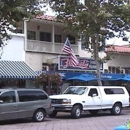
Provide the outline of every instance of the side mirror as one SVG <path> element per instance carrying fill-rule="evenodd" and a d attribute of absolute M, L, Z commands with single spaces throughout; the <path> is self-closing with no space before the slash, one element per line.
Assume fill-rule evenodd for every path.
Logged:
<path fill-rule="evenodd" d="M 3 103 L 3 100 L 0 100 L 0 103 Z"/>
<path fill-rule="evenodd" d="M 92 98 L 93 97 L 97 96 L 96 92 L 95 94 L 92 94 Z"/>

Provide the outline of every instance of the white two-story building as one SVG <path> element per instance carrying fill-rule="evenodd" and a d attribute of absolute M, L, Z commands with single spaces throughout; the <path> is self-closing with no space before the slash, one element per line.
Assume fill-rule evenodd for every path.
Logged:
<path fill-rule="evenodd" d="M 12 39 L 8 41 L 8 44 L 3 48 L 3 52 L 2 56 L 1 61 L 23 61 L 31 68 L 36 72 L 45 71 L 58 71 L 64 75 L 65 73 L 70 72 L 74 74 L 77 71 L 81 73 L 92 71 L 94 71 L 97 69 L 94 69 L 94 65 L 93 63 L 93 67 L 83 68 L 87 63 L 87 59 L 88 61 L 91 57 L 90 53 L 87 49 L 85 50 L 82 49 L 82 43 L 80 42 L 70 34 L 65 33 L 62 28 L 63 24 L 55 21 L 55 17 L 51 16 L 44 15 L 42 16 L 38 16 L 30 21 L 26 20 L 22 22 L 21 21 L 20 27 L 16 29 L 16 33 L 12 33 Z M 103 65 L 101 70 L 102 72 L 113 73 L 130 73 L 130 48 L 127 46 L 114 46 L 106 50 L 106 52 L 100 52 L 100 57 L 104 57 L 107 53 L 110 55 L 111 59 L 107 63 L 103 63 Z M 66 54 L 61 51 L 65 41 L 67 37 L 68 37 L 71 43 L 71 46 L 75 53 L 77 57 L 81 58 L 81 59 L 85 60 L 84 64 L 78 66 L 78 69 L 68 65 L 69 69 L 62 66 L 60 60 L 64 60 L 61 58 L 65 58 Z"/>

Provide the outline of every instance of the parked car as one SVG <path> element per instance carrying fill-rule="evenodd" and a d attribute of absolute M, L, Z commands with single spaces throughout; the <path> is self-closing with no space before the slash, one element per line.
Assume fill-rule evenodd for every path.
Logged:
<path fill-rule="evenodd" d="M 36 121 L 39 122 L 43 121 L 46 116 L 46 115 L 51 114 L 53 110 L 51 104 L 51 100 L 47 94 L 47 93 L 42 90 L 38 89 L 0 89 L 0 121 L 5 120 L 27 118 L 33 118 L 35 122 Z"/>
<path fill-rule="evenodd" d="M 80 118 L 82 111 L 88 111 L 92 114 L 94 115 L 98 113 L 99 110 L 110 110 L 112 114 L 117 115 L 121 114 L 122 108 L 124 107 L 128 107 L 129 105 L 129 95 L 125 87 L 113 86 L 70 86 L 60 95 L 54 95 L 50 96 L 50 97 L 52 101 L 52 106 L 54 107 L 54 111 L 48 116 L 53 117 L 57 116 L 57 112 L 70 112 L 73 118 Z"/>

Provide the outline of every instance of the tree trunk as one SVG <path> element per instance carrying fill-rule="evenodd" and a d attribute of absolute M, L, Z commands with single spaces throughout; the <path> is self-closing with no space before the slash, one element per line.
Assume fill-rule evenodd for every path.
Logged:
<path fill-rule="evenodd" d="M 98 77 L 97 81 L 99 86 L 102 86 L 101 75 L 100 68 L 99 55 L 98 51 L 99 47 L 98 39 L 98 35 L 93 37 L 95 38 L 93 39 L 94 43 L 94 56 L 96 64 L 97 74 L 97 79 Z"/>

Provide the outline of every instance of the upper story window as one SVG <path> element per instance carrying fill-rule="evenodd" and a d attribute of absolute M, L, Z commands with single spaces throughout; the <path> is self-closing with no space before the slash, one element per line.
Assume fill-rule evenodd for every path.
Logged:
<path fill-rule="evenodd" d="M 59 34 L 55 34 L 55 43 L 61 43 L 61 35 Z"/>
<path fill-rule="evenodd" d="M 40 32 L 40 41 L 44 41 L 51 42 L 51 33 L 47 32 Z"/>
<path fill-rule="evenodd" d="M 81 41 L 81 49 L 84 50 L 88 50 L 86 49 L 90 50 L 88 49 L 94 49 L 94 44 L 92 43 L 94 43 L 91 38 L 86 37 L 82 36 Z"/>
<path fill-rule="evenodd" d="M 34 31 L 27 31 L 27 38 L 32 40 L 36 40 L 36 32 Z"/>
<path fill-rule="evenodd" d="M 67 35 L 68 38 L 71 44 L 76 44 L 75 39 L 76 38 L 70 35 Z"/>
<path fill-rule="evenodd" d="M 15 30 L 12 31 L 17 34 L 17 33 L 22 34 L 24 33 L 24 22 L 22 21 L 21 20 L 18 24 L 18 25 Z"/>
<path fill-rule="evenodd" d="M 22 34 L 23 32 L 24 31 L 20 28 L 15 29 L 13 32 L 16 33 L 18 33 Z"/>

